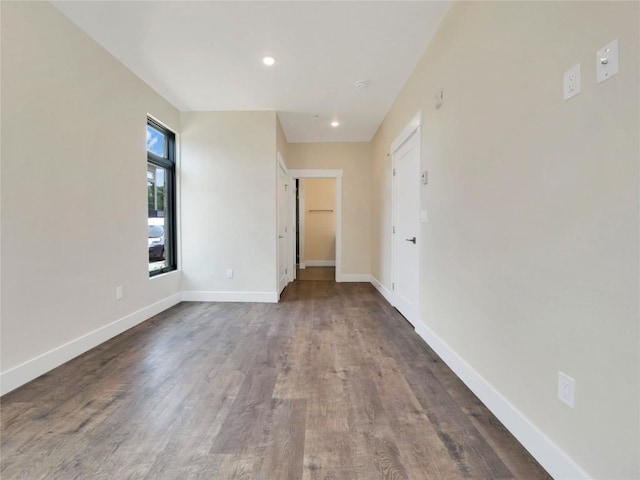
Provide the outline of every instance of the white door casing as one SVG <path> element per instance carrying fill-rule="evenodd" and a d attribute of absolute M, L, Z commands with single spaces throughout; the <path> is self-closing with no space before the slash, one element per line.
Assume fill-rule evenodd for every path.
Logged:
<path fill-rule="evenodd" d="M 392 194 L 393 216 L 392 249 L 392 289 L 395 306 L 413 326 L 419 318 L 420 272 L 420 181 L 421 160 L 420 145 L 420 115 L 417 115 L 392 144 Z"/>

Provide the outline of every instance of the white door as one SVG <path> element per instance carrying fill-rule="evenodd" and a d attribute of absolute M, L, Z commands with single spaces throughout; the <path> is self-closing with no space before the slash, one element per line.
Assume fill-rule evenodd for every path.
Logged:
<path fill-rule="evenodd" d="M 288 283 L 289 253 L 288 249 L 289 243 L 289 230 L 288 226 L 290 213 L 289 211 L 288 198 L 289 178 L 286 169 L 283 164 L 279 162 L 278 167 L 277 196 L 277 208 L 278 252 L 278 290 L 280 294 Z"/>
<path fill-rule="evenodd" d="M 420 195 L 420 128 L 418 128 L 392 153 L 393 175 L 393 216 L 394 220 L 393 247 L 393 283 L 392 288 L 395 300 L 395 306 L 414 326 L 419 317 L 419 278 L 420 268 L 419 263 Z"/>

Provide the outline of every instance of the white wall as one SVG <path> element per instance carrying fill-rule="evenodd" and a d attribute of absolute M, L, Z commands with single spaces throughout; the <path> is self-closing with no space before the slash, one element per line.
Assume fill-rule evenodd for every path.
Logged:
<path fill-rule="evenodd" d="M 313 179 L 300 179 L 304 196 L 303 204 L 304 208 L 304 230 L 304 257 L 301 262 L 314 264 L 331 262 L 335 264 L 336 256 L 335 244 L 336 238 L 336 179 L 330 178 L 317 178 Z"/>
<path fill-rule="evenodd" d="M 1 195 L 2 251 L 2 388 L 4 392 L 36 376 L 179 300 L 180 271 L 149 280 L 148 271 L 146 180 L 146 119 L 148 112 L 174 129 L 178 127 L 178 112 L 49 4 L 44 2 L 2 2 L 2 176 Z M 115 300 L 115 287 L 123 286 L 124 299 Z"/>
<path fill-rule="evenodd" d="M 639 4 L 635 2 L 465 2 L 454 5 L 373 139 L 373 275 L 390 287 L 391 178 L 388 154 L 391 143 L 418 110 L 423 110 L 422 167 L 429 170 L 429 185 L 422 191 L 422 206 L 428 210 L 429 222 L 422 225 L 421 330 L 430 331 L 501 396 L 593 478 L 624 479 L 640 477 L 639 392 L 639 131 Z M 620 41 L 620 74 L 601 84 L 595 83 L 596 50 L 616 38 Z M 559 369 L 577 380 L 575 409 L 568 408 L 555 399 Z M 562 99 L 563 72 L 580 61 L 582 65 L 582 93 L 568 101 Z M 437 111 L 432 103 L 437 89 L 444 87 L 444 105 Z"/>
<path fill-rule="evenodd" d="M 276 224 L 276 117 L 275 112 L 182 112 L 181 117 L 181 153 L 183 289 L 187 300 L 216 300 L 277 301 Z M 233 268 L 233 279 L 226 278 L 226 271 Z"/>
<path fill-rule="evenodd" d="M 276 146 L 277 152 L 279 152 L 285 164 L 287 163 L 288 153 L 288 144 L 286 136 L 282 127 L 279 119 L 276 114 Z"/>
<path fill-rule="evenodd" d="M 287 165 L 289 169 L 338 169 L 343 171 L 342 188 L 342 257 L 341 274 L 346 275 L 370 275 L 371 243 L 370 227 L 371 207 L 371 143 L 353 142 L 351 143 L 288 143 Z"/>

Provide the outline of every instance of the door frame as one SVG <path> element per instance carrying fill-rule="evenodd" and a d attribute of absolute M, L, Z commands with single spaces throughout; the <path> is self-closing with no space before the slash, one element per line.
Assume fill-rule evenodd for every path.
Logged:
<path fill-rule="evenodd" d="M 392 212 L 391 253 L 391 290 L 394 306 L 398 306 L 398 300 L 395 285 L 398 281 L 399 273 L 399 267 L 398 263 L 400 239 L 398 239 L 394 230 L 397 223 L 397 189 L 394 177 L 395 165 L 395 154 L 415 133 L 417 140 L 418 155 L 420 159 L 418 171 L 413 173 L 420 179 L 422 160 L 421 137 L 422 113 L 420 110 L 405 127 L 392 143 L 389 155 L 391 159 L 391 196 L 392 200 L 391 205 Z M 420 319 L 421 275 L 421 251 L 422 245 L 421 241 L 420 228 L 416 234 L 418 241 L 417 255 L 418 273 L 418 295 L 416 299 L 416 318 L 407 320 L 414 325 Z M 421 209 L 422 193 L 420 188 L 418 211 Z M 417 218 L 418 225 L 420 225 L 420 218 Z"/>
<path fill-rule="evenodd" d="M 342 282 L 342 184 L 343 170 L 339 169 L 292 169 L 288 171 L 290 176 L 293 180 L 297 179 L 301 180 L 313 178 L 330 178 L 335 179 L 336 199 L 336 216 L 335 265 L 335 282 Z M 292 253 L 295 260 L 295 244 Z M 299 215 L 303 216 L 302 211 Z M 304 237 L 301 234 L 301 239 Z M 301 223 L 301 230 L 303 224 Z"/>

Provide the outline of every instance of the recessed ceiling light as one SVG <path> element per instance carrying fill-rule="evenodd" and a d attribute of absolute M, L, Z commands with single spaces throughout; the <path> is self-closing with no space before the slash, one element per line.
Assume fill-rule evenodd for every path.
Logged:
<path fill-rule="evenodd" d="M 332 127 L 337 127 L 341 124 L 337 121 L 332 121 L 331 124 Z"/>
<path fill-rule="evenodd" d="M 264 56 L 262 60 L 265 65 L 270 66 L 274 65 L 276 60 L 275 57 L 271 56 Z"/>
<path fill-rule="evenodd" d="M 358 89 L 362 89 L 368 86 L 370 82 L 367 80 L 359 80 L 355 82 L 354 81 L 354 86 Z"/>

